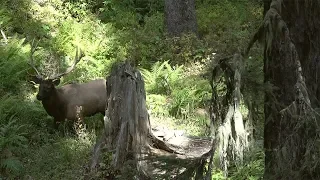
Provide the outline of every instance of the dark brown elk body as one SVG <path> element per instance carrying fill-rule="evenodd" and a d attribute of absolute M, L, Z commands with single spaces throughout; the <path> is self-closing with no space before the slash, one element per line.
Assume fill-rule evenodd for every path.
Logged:
<path fill-rule="evenodd" d="M 72 71 L 75 66 L 80 60 L 82 56 L 78 57 L 78 49 L 74 64 L 69 68 L 68 68 L 66 72 L 50 78 L 44 79 L 37 70 L 33 64 L 32 54 L 35 52 L 32 49 L 31 60 L 30 65 L 34 68 L 38 75 L 33 77 L 33 81 L 37 84 L 39 84 L 39 90 L 37 96 L 36 96 L 38 100 L 42 101 L 43 106 L 47 113 L 54 118 L 56 128 L 58 124 L 66 119 L 74 121 L 77 117 L 76 108 L 80 106 L 82 110 L 81 114 L 85 117 L 94 115 L 98 113 L 104 114 L 105 110 L 106 100 L 106 80 L 103 79 L 93 80 L 86 83 L 78 84 L 79 83 L 68 84 L 56 89 L 56 87 L 60 82 L 60 77 Z"/>
<path fill-rule="evenodd" d="M 50 80 L 43 80 L 40 82 L 39 91 L 37 95 L 38 100 L 42 101 L 43 106 L 46 111 L 50 116 L 54 117 L 55 122 L 59 123 L 67 119 L 72 121 L 76 120 L 76 107 L 82 107 L 82 115 L 86 117 L 100 113 L 104 114 L 105 110 L 106 98 L 106 80 L 102 79 L 90 81 L 82 84 L 69 84 L 65 85 L 60 88 L 56 88 L 54 82 Z"/>

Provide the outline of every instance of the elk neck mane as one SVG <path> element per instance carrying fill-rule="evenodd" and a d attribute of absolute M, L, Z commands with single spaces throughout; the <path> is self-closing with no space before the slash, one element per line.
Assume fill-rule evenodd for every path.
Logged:
<path fill-rule="evenodd" d="M 56 115 L 58 114 L 62 115 L 65 113 L 63 112 L 65 108 L 64 106 L 66 104 L 64 103 L 65 101 L 64 96 L 63 98 L 61 91 L 63 91 L 59 88 L 55 88 L 51 96 L 47 99 L 42 100 L 42 103 L 45 109 L 50 116 Z"/>

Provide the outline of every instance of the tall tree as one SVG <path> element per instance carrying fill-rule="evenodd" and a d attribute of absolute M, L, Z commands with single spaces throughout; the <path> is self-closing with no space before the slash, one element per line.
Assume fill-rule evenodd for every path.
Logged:
<path fill-rule="evenodd" d="M 320 167 L 315 160 L 320 158 L 317 138 L 319 134 L 317 122 L 318 116 L 314 109 L 319 107 L 320 86 L 319 82 L 320 76 L 318 72 L 320 67 L 319 59 L 320 45 L 320 18 L 318 15 L 320 12 L 320 2 L 311 0 L 301 0 L 297 1 L 289 0 L 264 0 L 264 7 L 270 9 L 266 9 L 263 24 L 256 35 L 264 37 L 264 71 L 265 83 L 273 85 L 271 91 L 266 92 L 265 101 L 265 130 L 264 134 L 265 142 L 265 179 L 319 179 L 320 175 Z"/>
<path fill-rule="evenodd" d="M 195 1 L 193 0 L 165 0 L 165 23 L 166 29 L 169 35 L 174 36 L 180 36 L 182 33 L 187 32 L 192 32 L 197 34 L 197 23 L 195 9 Z"/>

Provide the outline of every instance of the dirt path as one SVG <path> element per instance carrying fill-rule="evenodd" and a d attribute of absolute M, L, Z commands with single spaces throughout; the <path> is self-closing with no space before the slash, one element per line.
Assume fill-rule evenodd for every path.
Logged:
<path fill-rule="evenodd" d="M 173 147 L 173 149 L 182 154 L 186 158 L 194 158 L 199 157 L 206 153 L 210 150 L 211 146 L 211 142 L 210 138 L 204 137 L 194 137 L 186 135 L 183 130 L 175 130 L 157 126 L 158 127 L 153 127 L 152 130 L 153 134 L 165 142 Z"/>

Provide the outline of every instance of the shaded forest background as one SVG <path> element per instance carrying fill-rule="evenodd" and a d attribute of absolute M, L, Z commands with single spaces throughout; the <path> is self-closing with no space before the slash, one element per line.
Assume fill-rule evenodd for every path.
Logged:
<path fill-rule="evenodd" d="M 146 84 L 147 104 L 152 123 L 157 126 L 164 126 L 176 129 L 184 129 L 187 134 L 195 136 L 206 136 L 210 135 L 208 109 L 211 97 L 210 76 L 211 68 L 218 59 L 229 55 L 246 46 L 262 19 L 263 4 L 254 0 L 235 1 L 231 0 L 196 0 L 197 36 L 193 34 L 184 34 L 180 37 L 169 37 L 165 31 L 164 1 L 148 0 L 130 1 L 102 0 L 2 0 L 0 7 L 0 29 L 5 34 L 1 38 L 0 61 L 0 177 L 24 179 L 84 179 L 85 170 L 91 155 L 93 146 L 103 127 L 102 116 L 98 115 L 84 119 L 88 129 L 80 138 L 69 131 L 70 122 L 66 122 L 56 131 L 52 126 L 53 119 L 47 115 L 40 102 L 35 99 L 37 88 L 28 81 L 35 71 L 28 65 L 32 40 L 39 41 L 35 59 L 40 71 L 48 75 L 57 73 L 71 64 L 77 46 L 84 50 L 85 55 L 74 71 L 63 78 L 60 86 L 72 82 L 85 82 L 92 79 L 105 78 L 114 63 L 130 59 L 141 70 Z M 250 101 L 255 107 L 254 136 L 255 140 L 243 166 L 233 165 L 228 175 L 232 179 L 258 179 L 263 176 L 264 158 L 262 146 L 263 132 L 263 92 L 272 88 L 263 84 L 263 70 L 262 49 L 254 46 L 244 66 L 242 77 L 244 102 Z M 222 179 L 223 175 L 217 162 L 212 179 Z M 96 178 L 104 177 L 108 170 L 108 164 L 99 164 L 106 169 L 96 174 Z M 249 117 L 248 108 L 243 103 L 240 108 L 245 119 Z M 226 92 L 226 88 L 222 83 L 218 88 L 222 96 Z"/>

